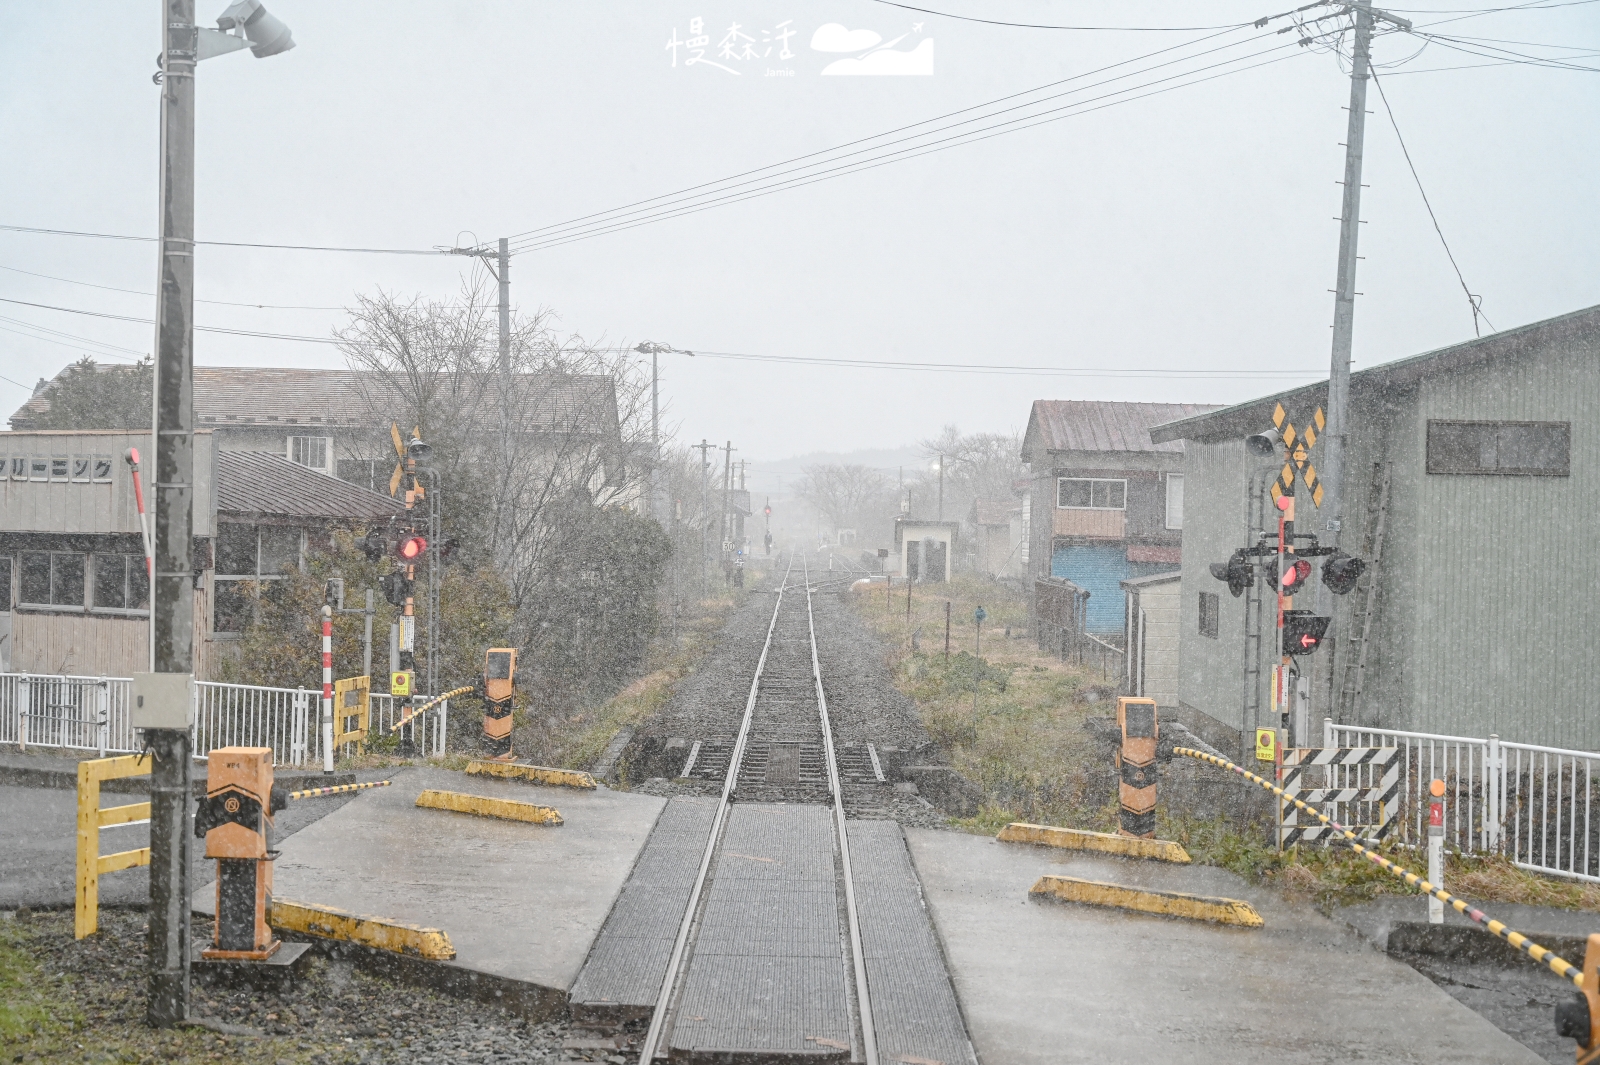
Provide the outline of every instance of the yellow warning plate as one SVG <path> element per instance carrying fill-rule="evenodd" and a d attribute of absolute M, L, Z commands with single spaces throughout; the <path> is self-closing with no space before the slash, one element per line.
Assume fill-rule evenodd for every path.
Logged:
<path fill-rule="evenodd" d="M 1018 822 L 1010 824 L 1001 830 L 997 838 L 1002 841 L 1024 843 L 1095 852 L 1119 856 L 1190 864 L 1191 858 L 1182 846 L 1176 842 Z"/>
<path fill-rule="evenodd" d="M 558 825 L 564 824 L 563 819 L 556 809 L 525 802 L 430 789 L 420 793 L 415 805 L 420 808 L 429 808 L 532 823 Z"/>
<path fill-rule="evenodd" d="M 1250 904 L 1242 900 L 1145 889 L 1069 877 L 1049 875 L 1040 878 L 1030 890 L 1031 896 L 1244 927 L 1257 928 L 1264 926 L 1263 919 Z"/>

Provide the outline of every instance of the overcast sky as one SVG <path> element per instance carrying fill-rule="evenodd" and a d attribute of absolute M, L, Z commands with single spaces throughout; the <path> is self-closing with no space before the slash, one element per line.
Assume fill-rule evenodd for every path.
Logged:
<path fill-rule="evenodd" d="M 1349 80 L 1335 54 L 1295 46 L 1269 28 L 1227 33 L 1117 72 L 1224 46 L 1228 49 L 1047 107 L 1279 46 L 1283 61 L 858 174 L 561 246 L 528 251 L 512 260 L 515 304 L 555 308 L 565 329 L 610 342 L 659 341 L 706 352 L 1102 369 L 1110 375 L 1063 377 L 931 373 L 666 357 L 662 385 L 681 439 L 730 439 L 753 463 L 806 452 L 899 447 L 955 422 L 966 430 L 1020 430 L 1036 397 L 1233 402 L 1327 373 Z M 299 46 L 265 61 L 244 52 L 207 60 L 198 73 L 197 236 L 203 240 L 425 249 L 525 232 L 814 152 L 1196 40 L 1215 30 L 1154 33 L 1063 31 L 990 26 L 869 2 L 341 3 L 271 0 Z M 1600 74 L 1513 63 L 1440 71 L 1490 60 L 1422 42 L 1397 33 L 1375 44 L 1388 99 L 1457 262 L 1491 322 L 1504 329 L 1600 302 Z M 159 3 L 64 4 L 0 1 L 0 224 L 150 236 L 157 228 Z M 1471 338 L 1474 322 L 1375 91 L 1370 94 L 1355 353 L 1357 368 Z M 330 308 L 377 289 L 448 297 L 457 290 L 468 259 L 201 248 L 196 293 L 204 299 Z M 149 319 L 153 298 L 17 273 L 151 292 L 156 274 L 153 244 L 1 232 L 0 297 Z M 0 317 L 0 408 L 15 409 L 34 381 L 93 348 L 69 336 L 147 353 L 152 327 L 3 303 Z M 1404 16 L 1473 44 L 1600 66 L 1600 2 L 1459 18 L 1472 4 L 1438 0 Z M 994 19 L 1081 25 L 1222 27 L 1277 13 L 1279 2 L 925 0 L 922 6 Z M 200 333 L 199 364 L 341 366 L 331 345 Z M 339 311 L 201 306 L 199 323 L 326 339 Z M 756 57 L 689 64 L 695 18 L 711 61 L 736 22 Z M 1287 371 L 1303 377 L 1127 377 L 1142 370 Z M 921 70 L 931 55 L 932 75 L 833 76 L 828 64 Z M 200 0 L 200 22 L 211 25 L 224 2 Z"/>

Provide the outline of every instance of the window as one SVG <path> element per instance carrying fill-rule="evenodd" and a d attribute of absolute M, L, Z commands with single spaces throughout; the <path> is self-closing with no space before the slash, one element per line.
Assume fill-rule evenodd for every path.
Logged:
<path fill-rule="evenodd" d="M 100 610 L 148 610 L 148 573 L 144 556 L 135 554 L 108 554 L 96 553 L 94 557 L 94 593 L 93 608 Z"/>
<path fill-rule="evenodd" d="M 326 472 L 330 469 L 328 458 L 330 440 L 324 437 L 313 437 L 296 436 L 288 438 L 288 456 L 290 461 L 304 466 Z"/>
<path fill-rule="evenodd" d="M 22 552 L 21 557 L 20 601 L 21 605 L 83 609 L 85 601 L 85 554 L 69 552 Z"/>
<path fill-rule="evenodd" d="M 1058 478 L 1058 507 L 1073 509 L 1098 509 L 1125 510 L 1126 480 L 1116 479 Z"/>
<path fill-rule="evenodd" d="M 1219 638 L 1220 600 L 1218 593 L 1202 592 L 1199 595 L 1199 611 L 1198 626 L 1200 635 L 1214 639 Z"/>
<path fill-rule="evenodd" d="M 12 560 L 10 556 L 0 556 L 0 612 L 9 612 L 12 608 L 13 597 L 12 588 Z"/>
<path fill-rule="evenodd" d="M 263 590 L 259 582 L 276 580 L 299 567 L 302 531 L 299 527 L 257 526 L 221 522 L 215 542 L 215 564 L 213 576 L 213 630 L 218 633 L 240 633 L 251 616 L 256 596 Z"/>
<path fill-rule="evenodd" d="M 1184 474 L 1168 474 L 1166 480 L 1166 513 L 1165 528 L 1177 530 L 1182 529 L 1183 523 Z"/>
<path fill-rule="evenodd" d="M 1568 476 L 1570 471 L 1570 422 L 1447 421 L 1429 419 L 1427 426 L 1427 446 L 1426 467 L 1428 474 L 1459 474 L 1545 476 Z"/>

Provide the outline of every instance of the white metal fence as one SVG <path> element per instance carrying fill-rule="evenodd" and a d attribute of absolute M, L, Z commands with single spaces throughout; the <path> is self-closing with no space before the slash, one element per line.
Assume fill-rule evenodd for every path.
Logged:
<path fill-rule="evenodd" d="M 141 748 L 129 718 L 130 678 L 0 673 L 0 743 L 112 753 L 132 752 Z M 284 766 L 313 766 L 321 764 L 320 690 L 278 688 L 199 681 L 196 686 L 194 750 L 198 756 L 222 746 L 272 747 L 275 763 Z M 424 754 L 443 755 L 446 745 L 448 700 L 403 728 L 402 736 Z M 398 700 L 388 695 L 372 694 L 370 702 L 371 739 L 393 735 L 390 729 L 411 706 L 427 701 L 424 696 Z"/>
<path fill-rule="evenodd" d="M 1501 852 L 1519 867 L 1569 878 L 1600 883 L 1600 811 L 1595 808 L 1600 796 L 1592 780 L 1600 763 L 1600 754 L 1503 741 L 1497 736 L 1476 738 L 1337 725 L 1326 719 L 1324 746 L 1380 746 L 1401 748 L 1401 840 L 1418 844 L 1426 839 L 1426 792 L 1431 779 L 1445 780 L 1446 844 L 1464 852 Z"/>

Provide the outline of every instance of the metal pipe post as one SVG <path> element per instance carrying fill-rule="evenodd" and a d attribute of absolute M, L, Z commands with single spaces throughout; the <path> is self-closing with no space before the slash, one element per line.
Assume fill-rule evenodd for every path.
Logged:
<path fill-rule="evenodd" d="M 363 673 L 370 678 L 372 674 L 372 654 L 374 611 L 374 591 L 369 588 L 365 592 Z"/>
<path fill-rule="evenodd" d="M 321 610 L 322 644 L 322 666 L 321 739 L 323 751 L 323 773 L 332 775 L 334 769 L 333 732 L 333 679 L 332 656 L 332 606 L 324 603 Z"/>
<path fill-rule="evenodd" d="M 194 0 L 164 0 L 160 130 L 162 153 L 160 196 L 161 233 L 156 321 L 154 548 L 150 630 L 154 673 L 191 674 L 193 669 L 193 466 L 194 80 L 198 40 Z M 147 1017 L 152 1026 L 167 1027 L 187 1020 L 190 983 L 190 887 L 189 883 L 191 739 L 187 729 L 149 729 L 143 735 L 152 755 L 148 936 L 149 970 Z"/>

